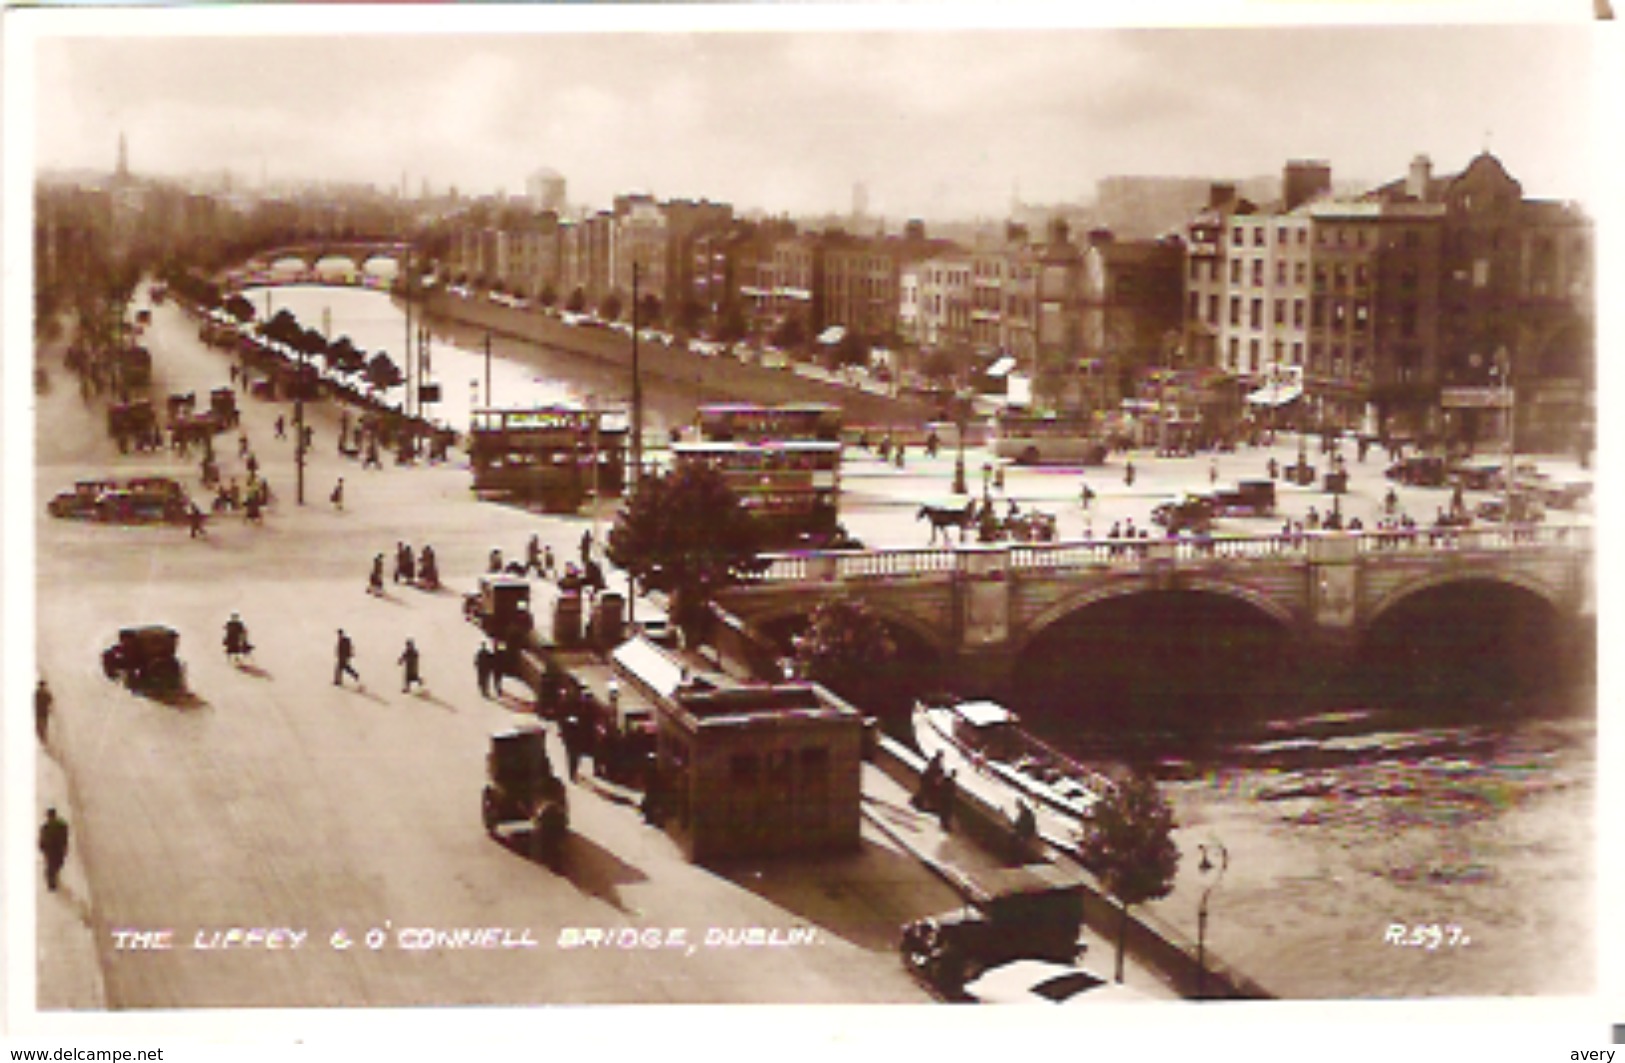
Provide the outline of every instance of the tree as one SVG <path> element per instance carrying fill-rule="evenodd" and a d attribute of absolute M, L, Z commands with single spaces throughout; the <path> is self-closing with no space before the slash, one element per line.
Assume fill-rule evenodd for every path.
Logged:
<path fill-rule="evenodd" d="M 775 346 L 782 350 L 790 351 L 800 347 L 805 339 L 805 329 L 799 314 L 790 314 L 784 318 L 773 332 L 772 341 Z"/>
<path fill-rule="evenodd" d="M 565 308 L 568 312 L 575 314 L 583 313 L 586 308 L 586 297 L 583 287 L 578 286 L 572 290 Z"/>
<path fill-rule="evenodd" d="M 841 598 L 822 602 L 814 609 L 807 631 L 794 642 L 797 673 L 822 684 L 854 704 L 866 705 L 874 701 L 887 674 L 887 668 L 897 653 L 896 643 L 887 627 L 861 600 Z"/>
<path fill-rule="evenodd" d="M 235 293 L 224 303 L 224 309 L 239 322 L 246 322 L 252 320 L 255 316 L 255 310 L 251 302 L 240 293 Z"/>
<path fill-rule="evenodd" d="M 761 568 L 759 527 L 718 471 L 701 466 L 684 466 L 657 476 L 644 476 L 610 532 L 607 549 L 610 560 L 636 578 L 640 585 L 671 594 L 673 620 L 688 634 L 698 633 L 707 603 L 720 589 Z"/>
<path fill-rule="evenodd" d="M 545 308 L 551 308 L 557 303 L 558 299 L 557 293 L 551 284 L 545 284 L 538 295 L 537 301 Z"/>
<path fill-rule="evenodd" d="M 602 319 L 609 322 L 619 321 L 623 307 L 622 300 L 619 294 L 615 292 L 610 292 L 601 301 L 599 309 Z"/>
<path fill-rule="evenodd" d="M 870 345 L 854 331 L 848 328 L 833 351 L 834 362 L 837 367 L 860 366 L 867 366 L 870 353 Z"/>
<path fill-rule="evenodd" d="M 1172 890 L 1180 856 L 1171 834 L 1175 825 L 1173 811 L 1151 776 L 1137 769 L 1101 796 L 1083 822 L 1080 845 L 1084 865 L 1099 878 L 1103 887 L 1121 904 L 1115 980 L 1122 983 L 1129 907 L 1167 896 Z"/>

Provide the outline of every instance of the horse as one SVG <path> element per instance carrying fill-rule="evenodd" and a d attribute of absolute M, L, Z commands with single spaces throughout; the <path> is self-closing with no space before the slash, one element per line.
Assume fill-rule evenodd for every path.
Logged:
<path fill-rule="evenodd" d="M 945 543 L 951 543 L 948 532 L 949 528 L 959 528 L 963 540 L 965 530 L 973 524 L 975 516 L 975 499 L 969 501 L 961 508 L 954 508 L 929 505 L 922 505 L 917 514 L 917 520 L 929 520 L 931 527 L 931 545 L 935 544 L 939 531 L 942 535 Z"/>

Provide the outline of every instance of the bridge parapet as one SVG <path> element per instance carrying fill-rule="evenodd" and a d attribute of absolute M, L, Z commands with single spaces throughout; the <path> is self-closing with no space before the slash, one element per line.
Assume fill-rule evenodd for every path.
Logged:
<path fill-rule="evenodd" d="M 1093 540 L 1011 544 L 968 544 L 944 547 L 885 550 L 815 552 L 766 555 L 768 567 L 749 582 L 757 584 L 848 581 L 878 578 L 939 577 L 972 571 L 970 559 L 992 552 L 1008 553 L 1008 569 L 1018 572 L 1111 568 L 1137 569 L 1149 560 L 1210 566 L 1214 561 L 1277 560 L 1317 563 L 1395 556 L 1409 557 L 1477 552 L 1510 553 L 1562 547 L 1590 549 L 1593 529 L 1582 526 L 1496 526 L 1470 529 L 1302 533 L 1193 539 Z"/>

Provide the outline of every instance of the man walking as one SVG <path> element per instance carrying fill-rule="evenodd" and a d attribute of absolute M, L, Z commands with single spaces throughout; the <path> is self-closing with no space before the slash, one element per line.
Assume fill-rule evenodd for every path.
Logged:
<path fill-rule="evenodd" d="M 343 502 L 344 482 L 341 476 L 337 482 L 330 496 L 330 500 L 336 511 L 343 511 Z"/>
<path fill-rule="evenodd" d="M 37 685 L 34 697 L 34 713 L 37 736 L 41 745 L 46 745 L 47 741 L 49 718 L 54 699 L 44 679 L 40 679 Z"/>
<path fill-rule="evenodd" d="M 419 671 L 420 655 L 412 639 L 408 638 L 402 654 L 398 660 L 403 666 L 403 683 L 402 692 L 406 694 L 414 683 L 420 687 L 425 686 Z"/>
<path fill-rule="evenodd" d="M 333 681 L 334 685 L 342 685 L 342 675 L 349 674 L 359 685 L 361 682 L 359 676 L 352 666 L 355 653 L 351 638 L 340 628 L 337 635 L 335 672 Z"/>
<path fill-rule="evenodd" d="M 60 874 L 69 850 L 69 827 L 66 821 L 60 818 L 54 808 L 49 808 L 39 832 L 39 848 L 44 858 L 46 883 L 49 890 L 56 892 Z"/>
<path fill-rule="evenodd" d="M 492 674 L 494 666 L 494 658 L 488 642 L 482 642 L 474 660 L 479 689 L 483 698 L 489 698 Z"/>

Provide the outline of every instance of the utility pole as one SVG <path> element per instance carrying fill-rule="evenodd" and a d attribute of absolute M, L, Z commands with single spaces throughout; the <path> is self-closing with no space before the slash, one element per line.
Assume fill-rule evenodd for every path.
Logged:
<path fill-rule="evenodd" d="M 487 330 L 484 342 L 485 404 L 488 409 L 492 403 L 491 364 L 492 353 L 491 348 L 491 333 Z"/>
<path fill-rule="evenodd" d="M 638 263 L 634 260 L 632 268 L 632 389 L 631 393 L 632 415 L 632 460 L 633 474 L 632 485 L 634 489 L 641 483 L 643 464 L 643 415 L 638 343 L 639 269 Z"/>
<path fill-rule="evenodd" d="M 402 403 L 402 413 L 411 416 L 413 387 L 412 356 L 413 334 L 411 290 L 411 257 L 409 247 L 405 256 L 405 270 L 402 283 L 403 299 L 405 306 L 405 355 L 406 365 L 402 367 L 404 371 L 406 389 Z"/>

